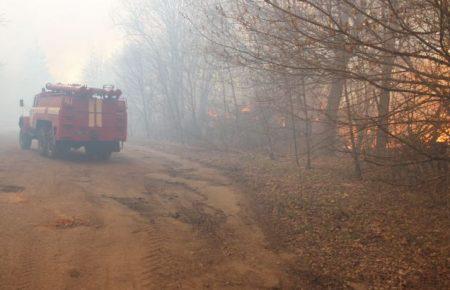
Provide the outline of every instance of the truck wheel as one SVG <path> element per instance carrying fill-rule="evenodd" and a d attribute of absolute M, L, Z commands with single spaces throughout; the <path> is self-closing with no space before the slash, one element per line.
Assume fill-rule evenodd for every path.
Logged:
<path fill-rule="evenodd" d="M 19 136 L 19 140 L 20 146 L 22 150 L 28 150 L 31 148 L 32 140 L 31 136 L 27 133 L 21 131 Z"/>
<path fill-rule="evenodd" d="M 52 129 L 51 127 L 46 130 L 46 134 L 47 152 L 47 156 L 51 158 L 56 158 L 58 157 L 60 152 L 59 147 L 60 147 L 58 143 L 56 142 L 53 128 Z"/>
<path fill-rule="evenodd" d="M 112 152 L 111 151 L 103 150 L 101 151 L 96 154 L 98 159 L 104 161 L 109 160 L 111 156 Z"/>
<path fill-rule="evenodd" d="M 68 155 L 71 149 L 67 144 L 56 142 L 56 148 L 58 157 L 63 157 Z"/>
<path fill-rule="evenodd" d="M 59 156 L 59 147 L 55 139 L 54 131 L 52 127 L 50 126 L 51 127 L 42 128 L 39 132 L 39 150 L 41 154 L 42 155 L 51 158 L 55 158 Z"/>
<path fill-rule="evenodd" d="M 95 159 L 100 160 L 104 160 L 102 161 L 108 160 L 111 156 L 112 152 L 110 150 L 106 149 L 98 148 L 98 146 L 88 145 L 86 146 L 85 147 L 85 151 L 88 157 L 93 160 Z"/>
<path fill-rule="evenodd" d="M 95 150 L 94 146 L 90 145 L 83 146 L 85 147 L 85 152 L 89 159 L 95 159 L 96 154 L 96 150 Z"/>
<path fill-rule="evenodd" d="M 46 129 L 44 128 L 40 128 L 38 132 L 38 149 L 41 155 L 44 156 L 48 156 L 48 150 L 46 134 Z"/>

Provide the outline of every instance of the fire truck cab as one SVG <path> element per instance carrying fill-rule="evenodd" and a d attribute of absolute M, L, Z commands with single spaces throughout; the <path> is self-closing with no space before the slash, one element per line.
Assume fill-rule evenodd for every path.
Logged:
<path fill-rule="evenodd" d="M 119 90 L 115 90 L 113 86 L 106 86 L 102 89 L 92 88 L 79 85 L 47 84 L 40 94 L 35 96 L 33 105 L 28 116 L 22 116 L 19 121 L 20 133 L 20 145 L 23 150 L 30 149 L 33 138 L 38 140 L 38 147 L 41 154 L 52 158 L 61 156 L 71 150 L 83 147 L 88 155 L 95 158 L 104 160 L 109 158 L 112 152 L 120 152 L 123 144 L 127 137 L 127 108 L 125 100 L 121 98 L 122 92 Z"/>

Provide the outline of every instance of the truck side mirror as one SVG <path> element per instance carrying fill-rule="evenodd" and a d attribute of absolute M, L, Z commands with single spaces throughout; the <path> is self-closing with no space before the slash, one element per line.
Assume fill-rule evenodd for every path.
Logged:
<path fill-rule="evenodd" d="M 24 107 L 24 100 L 22 99 L 20 99 L 20 107 Z"/>

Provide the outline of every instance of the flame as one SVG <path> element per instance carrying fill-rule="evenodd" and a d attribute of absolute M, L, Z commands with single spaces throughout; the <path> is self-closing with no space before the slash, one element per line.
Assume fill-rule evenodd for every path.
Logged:
<path fill-rule="evenodd" d="M 437 138 L 436 142 L 441 143 L 450 143 L 450 128 L 449 128 L 444 132 Z"/>
<path fill-rule="evenodd" d="M 247 113 L 251 112 L 251 110 L 250 106 L 246 105 L 245 107 L 241 108 L 241 112 L 243 113 Z"/>
<path fill-rule="evenodd" d="M 218 118 L 218 114 L 219 115 L 217 111 L 213 109 L 209 109 L 208 112 L 208 116 L 212 118 Z"/>

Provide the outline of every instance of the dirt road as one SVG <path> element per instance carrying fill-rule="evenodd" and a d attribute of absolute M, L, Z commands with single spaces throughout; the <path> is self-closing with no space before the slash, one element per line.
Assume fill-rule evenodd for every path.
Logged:
<path fill-rule="evenodd" d="M 282 265 L 282 258 L 270 250 L 261 231 L 249 213 L 245 195 L 218 172 L 195 163 L 143 147 L 128 145 L 125 152 L 114 156 L 109 162 L 87 161 L 81 154 L 72 154 L 68 160 L 50 160 L 40 156 L 35 150 L 25 151 L 18 149 L 15 134 L 0 134 L 0 289 L 273 289 L 284 288 Z"/>

